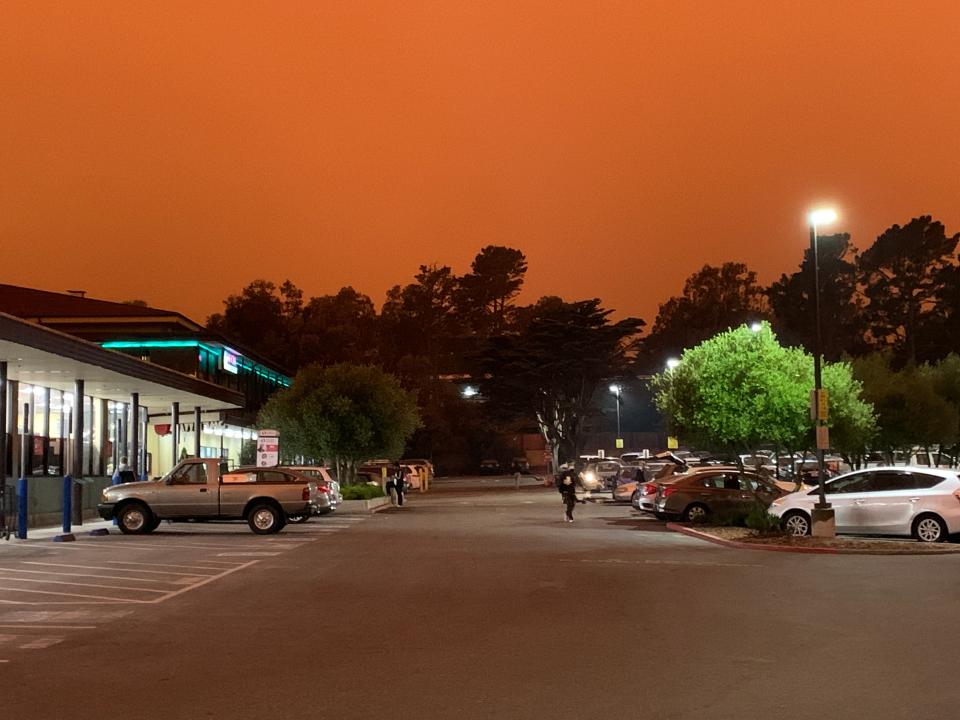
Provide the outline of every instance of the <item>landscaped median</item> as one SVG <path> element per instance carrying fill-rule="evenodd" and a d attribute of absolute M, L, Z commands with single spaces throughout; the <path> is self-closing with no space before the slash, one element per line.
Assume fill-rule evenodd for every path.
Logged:
<path fill-rule="evenodd" d="M 910 540 L 892 540 L 844 536 L 829 538 L 806 536 L 794 536 L 781 533 L 771 534 L 761 534 L 749 529 L 740 527 L 718 527 L 699 525 L 695 527 L 677 523 L 667 523 L 668 529 L 723 546 L 741 549 L 823 554 L 921 555 L 952 554 L 960 553 L 960 544 L 922 543 Z"/>

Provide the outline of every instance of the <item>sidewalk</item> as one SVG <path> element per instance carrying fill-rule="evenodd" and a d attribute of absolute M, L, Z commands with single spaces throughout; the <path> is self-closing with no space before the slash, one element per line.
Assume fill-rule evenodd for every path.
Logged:
<path fill-rule="evenodd" d="M 13 535 L 8 542 L 12 544 L 37 541 L 48 542 L 52 541 L 57 537 L 64 535 L 62 526 L 57 526 L 39 528 L 29 527 L 27 533 L 27 540 L 21 540 Z M 98 520 L 87 520 L 81 525 L 74 524 L 72 528 L 72 536 L 78 537 L 96 530 L 101 534 L 103 530 L 115 529 L 112 521 Z M 0 548 L 4 547 L 4 541 L 0 541 Z"/>

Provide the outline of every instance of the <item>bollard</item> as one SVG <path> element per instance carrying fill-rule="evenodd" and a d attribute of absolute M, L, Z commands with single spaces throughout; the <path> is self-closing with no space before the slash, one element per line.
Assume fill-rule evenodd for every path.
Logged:
<path fill-rule="evenodd" d="M 520 487 L 521 473 L 519 472 L 515 472 L 514 477 L 515 475 L 515 489 L 519 491 Z"/>
<path fill-rule="evenodd" d="M 82 480 L 78 480 L 73 483 L 73 498 L 72 502 L 73 516 L 72 521 L 74 525 L 83 526 L 83 504 L 84 484 Z"/>
<path fill-rule="evenodd" d="M 69 474 L 63 477 L 62 521 L 62 529 L 64 534 L 69 534 L 72 529 L 72 513 L 73 491 L 73 479 Z"/>
<path fill-rule="evenodd" d="M 20 478 L 17 482 L 17 527 L 16 538 L 23 540 L 27 539 L 28 492 L 28 482 L 26 478 Z"/>

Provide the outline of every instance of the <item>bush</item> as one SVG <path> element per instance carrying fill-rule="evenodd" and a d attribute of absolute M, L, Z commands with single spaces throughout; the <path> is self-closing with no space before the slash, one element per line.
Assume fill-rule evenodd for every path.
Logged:
<path fill-rule="evenodd" d="M 745 522 L 746 527 L 761 534 L 776 534 L 782 532 L 781 519 L 769 513 L 767 507 L 760 503 L 756 503 L 746 517 Z"/>
<path fill-rule="evenodd" d="M 346 485 L 341 487 L 341 493 L 344 500 L 366 500 L 384 496 L 384 490 L 378 485 L 360 484 L 354 485 Z"/>

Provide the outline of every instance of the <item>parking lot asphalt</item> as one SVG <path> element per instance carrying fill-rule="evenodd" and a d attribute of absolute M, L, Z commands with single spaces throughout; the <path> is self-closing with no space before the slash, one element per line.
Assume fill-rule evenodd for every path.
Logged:
<path fill-rule="evenodd" d="M 0 664 L 14 661 L 19 651 L 43 649 L 63 642 L 83 632 L 100 630 L 104 625 L 120 620 L 130 621 L 137 608 L 165 603 L 236 573 L 241 573 L 265 559 L 277 557 L 347 529 L 364 520 L 363 516 L 327 516 L 299 525 L 288 525 L 282 533 L 264 537 L 253 535 L 243 523 L 164 523 L 155 533 L 143 536 L 123 535 L 114 527 L 104 536 L 90 536 L 89 525 L 76 533 L 76 542 L 50 542 L 56 531 L 38 531 L 30 541 L 0 543 Z M 106 523 L 94 523 L 96 527 L 110 528 Z"/>

